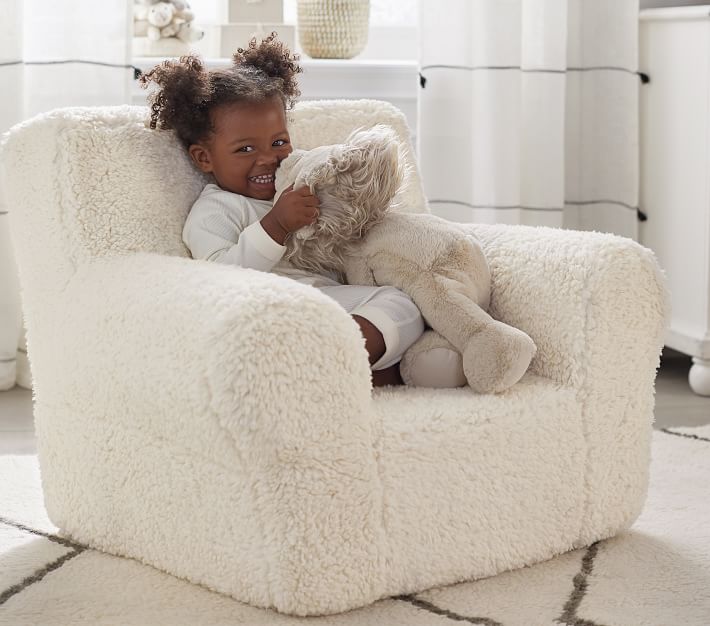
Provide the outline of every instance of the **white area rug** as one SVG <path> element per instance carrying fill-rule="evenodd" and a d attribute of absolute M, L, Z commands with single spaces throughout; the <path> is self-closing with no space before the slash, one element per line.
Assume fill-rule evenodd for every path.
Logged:
<path fill-rule="evenodd" d="M 485 626 L 710 626 L 710 426 L 692 429 L 680 428 L 654 433 L 650 492 L 645 510 L 630 532 L 538 565 L 483 580 L 430 590 L 416 595 L 384 600 L 362 609 L 324 618 L 295 618 L 251 607 L 128 559 L 114 557 L 62 540 L 47 518 L 43 506 L 36 457 L 0 456 L 0 625 L 139 625 L 162 626 L 231 625 L 292 625 L 310 622 L 323 626 L 441 626 L 457 622 Z"/>

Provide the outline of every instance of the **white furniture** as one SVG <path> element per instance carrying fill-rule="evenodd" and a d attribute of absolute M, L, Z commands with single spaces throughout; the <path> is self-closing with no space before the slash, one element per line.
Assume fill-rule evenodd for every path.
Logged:
<path fill-rule="evenodd" d="M 481 239 L 492 273 L 491 314 L 531 335 L 539 349 L 529 371 L 515 387 L 500 395 L 475 395 L 470 389 L 372 388 L 367 353 L 357 324 L 340 306 L 315 288 L 270 273 L 190 259 L 180 239 L 184 217 L 205 183 L 172 133 L 148 130 L 145 106 L 60 110 L 25 123 L 11 132 L 0 157 L 18 258 L 33 375 L 37 440 L 46 506 L 51 520 L 74 540 L 119 555 L 125 555 L 255 605 L 301 615 L 344 611 L 382 598 L 494 574 L 538 562 L 618 533 L 631 525 L 643 506 L 647 489 L 655 373 L 662 344 L 665 306 L 662 280 L 652 253 L 633 241 L 607 234 L 505 225 L 463 225 Z M 340 142 L 354 129 L 385 122 L 395 129 L 406 150 L 409 210 L 426 210 L 404 116 L 386 102 L 303 102 L 291 113 L 293 142 L 305 148 Z"/>
<path fill-rule="evenodd" d="M 212 42 L 212 49 L 216 49 L 216 56 L 229 58 L 238 47 L 245 47 L 252 37 L 262 39 L 275 30 L 278 34 L 279 38 L 291 50 L 295 50 L 296 44 L 296 30 L 294 25 L 284 24 L 283 5 L 283 0 L 260 0 L 256 2 L 252 0 L 229 0 L 227 8 L 227 23 L 216 25 L 208 29 L 206 47 Z"/>
<path fill-rule="evenodd" d="M 678 8 L 652 9 L 641 12 L 640 31 L 640 69 L 649 75 L 650 83 L 641 86 L 640 109 L 641 173 L 640 205 L 649 217 L 641 226 L 640 241 L 654 250 L 667 276 L 671 293 L 672 317 L 665 344 L 694 358 L 689 377 L 690 387 L 698 394 L 710 395 L 710 5 Z"/>

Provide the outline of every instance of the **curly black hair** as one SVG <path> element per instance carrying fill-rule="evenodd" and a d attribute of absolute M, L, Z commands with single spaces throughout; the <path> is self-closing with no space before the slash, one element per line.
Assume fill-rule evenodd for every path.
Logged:
<path fill-rule="evenodd" d="M 233 54 L 233 64 L 227 68 L 207 71 L 201 58 L 194 54 L 183 56 L 176 60 L 166 60 L 141 76 L 140 83 L 144 89 L 152 83 L 159 87 L 148 95 L 150 109 L 150 128 L 172 129 L 186 147 L 204 140 L 214 131 L 211 112 L 217 107 L 237 103 L 260 103 L 276 97 L 281 99 L 285 109 L 291 109 L 300 93 L 295 75 L 303 71 L 298 64 L 299 57 L 291 54 L 285 44 L 277 39 L 277 33 L 273 32 L 259 43 L 253 37 L 246 49 L 240 48 Z"/>

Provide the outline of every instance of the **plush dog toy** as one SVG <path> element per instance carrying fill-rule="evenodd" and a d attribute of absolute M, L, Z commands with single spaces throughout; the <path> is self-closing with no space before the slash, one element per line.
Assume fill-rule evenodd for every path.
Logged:
<path fill-rule="evenodd" d="M 320 200 L 320 215 L 315 225 L 302 228 L 287 239 L 285 258 L 297 267 L 316 272 L 337 271 L 351 284 L 378 286 L 391 285 L 408 294 L 420 310 L 429 330 L 405 353 L 400 368 L 405 383 L 426 386 L 455 386 L 466 382 L 478 393 L 498 393 L 515 384 L 526 371 L 537 348 L 528 334 L 492 318 L 486 311 L 490 300 L 490 271 L 479 242 L 465 227 L 428 214 L 412 214 L 399 211 L 395 199 L 406 173 L 402 151 L 392 128 L 379 125 L 352 133 L 343 144 L 321 147 L 308 151 L 296 150 L 280 164 L 276 179 L 276 199 L 291 183 L 308 185 Z M 447 385 L 430 385 L 417 374 L 417 361 L 427 351 L 453 348 L 461 354 L 465 381 Z"/>

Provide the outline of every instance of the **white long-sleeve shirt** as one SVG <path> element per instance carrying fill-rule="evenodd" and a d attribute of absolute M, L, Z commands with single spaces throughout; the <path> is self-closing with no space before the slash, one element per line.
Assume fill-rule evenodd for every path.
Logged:
<path fill-rule="evenodd" d="M 223 190 L 215 184 L 207 184 L 190 211 L 183 229 L 183 241 L 190 251 L 193 258 L 221 262 L 278 274 L 318 287 L 340 285 L 336 275 L 325 276 L 298 269 L 286 261 L 282 260 L 286 247 L 274 241 L 259 222 L 272 208 L 272 201 L 254 199 Z"/>

